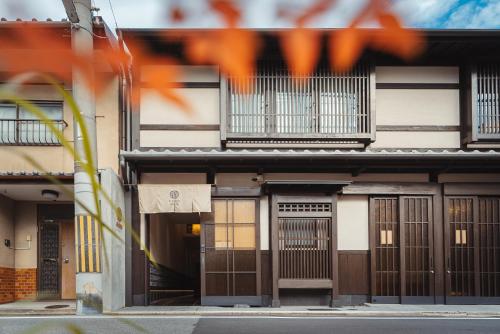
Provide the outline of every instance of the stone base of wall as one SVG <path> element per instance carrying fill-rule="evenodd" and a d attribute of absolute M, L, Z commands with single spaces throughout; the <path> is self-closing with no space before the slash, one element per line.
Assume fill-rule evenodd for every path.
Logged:
<path fill-rule="evenodd" d="M 15 269 L 15 300 L 32 300 L 36 299 L 37 293 L 37 268 L 30 268 L 28 269 Z"/>
<path fill-rule="evenodd" d="M 15 297 L 15 269 L 13 268 L 0 267 L 0 303 L 6 303 L 14 301 Z"/>

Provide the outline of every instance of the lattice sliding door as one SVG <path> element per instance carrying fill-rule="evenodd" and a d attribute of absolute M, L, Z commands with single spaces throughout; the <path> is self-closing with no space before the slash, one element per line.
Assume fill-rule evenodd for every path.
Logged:
<path fill-rule="evenodd" d="M 434 299 L 433 255 L 432 224 L 432 197 L 404 196 L 406 197 L 380 197 L 372 198 L 370 204 L 371 227 L 372 273 L 372 301 L 386 303 L 432 303 Z"/>

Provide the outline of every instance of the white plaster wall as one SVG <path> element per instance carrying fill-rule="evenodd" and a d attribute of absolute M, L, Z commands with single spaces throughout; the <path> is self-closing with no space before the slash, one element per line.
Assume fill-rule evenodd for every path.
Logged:
<path fill-rule="evenodd" d="M 26 240 L 27 236 L 30 235 L 32 240 L 30 250 L 15 250 L 15 268 L 37 268 L 37 250 L 38 246 L 37 237 L 37 231 L 38 227 L 37 220 L 37 204 L 34 202 L 15 202 L 15 248 L 25 248 L 28 244 Z"/>
<path fill-rule="evenodd" d="M 369 146 L 373 148 L 434 148 L 438 149 L 453 148 L 460 148 L 460 132 L 456 131 L 445 131 L 423 132 L 399 131 L 377 131 L 376 137 L 376 141 Z"/>
<path fill-rule="evenodd" d="M 338 250 L 369 250 L 369 219 L 368 196 L 348 195 L 338 196 L 337 209 L 337 233 Z"/>
<path fill-rule="evenodd" d="M 460 124 L 459 93 L 459 89 L 377 89 L 376 94 L 376 125 L 444 125 L 455 126 Z"/>
<path fill-rule="evenodd" d="M 143 88 L 141 91 L 140 114 L 140 120 L 141 124 L 219 124 L 219 88 L 178 88 L 174 91 L 189 105 L 190 109 L 186 110 L 180 107 L 164 97 L 154 90 Z"/>
<path fill-rule="evenodd" d="M 143 184 L 206 184 L 206 173 L 142 173 L 140 182 Z"/>
<path fill-rule="evenodd" d="M 376 66 L 376 79 L 378 83 L 459 83 L 459 68 L 451 66 L 450 67 L 434 66 Z"/>
<path fill-rule="evenodd" d="M 260 244 L 261 250 L 269 250 L 269 203 L 268 196 L 262 196 L 260 199 Z"/>
<path fill-rule="evenodd" d="M 207 147 L 216 148 L 220 147 L 220 131 L 194 131 L 172 130 L 165 131 L 159 130 L 144 131 L 144 130 L 140 132 L 140 143 L 141 147 L 177 147 L 181 148 L 186 147 Z"/>
<path fill-rule="evenodd" d="M 0 267 L 14 268 L 14 250 L 7 248 L 4 244 L 4 240 L 7 239 L 11 241 L 11 247 L 14 247 L 14 201 L 0 194 Z"/>
<path fill-rule="evenodd" d="M 219 82 L 219 71 L 217 66 L 193 65 L 146 65 L 141 67 L 141 81 L 148 81 L 154 73 L 165 69 L 170 70 L 179 75 L 174 78 L 172 78 L 174 82 Z"/>

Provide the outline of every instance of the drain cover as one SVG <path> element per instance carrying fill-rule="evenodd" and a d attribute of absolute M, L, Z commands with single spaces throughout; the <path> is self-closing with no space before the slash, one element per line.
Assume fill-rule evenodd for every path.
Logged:
<path fill-rule="evenodd" d="M 54 305 L 50 305 L 45 307 L 45 309 L 59 309 L 69 307 L 69 305 L 61 305 L 58 304 Z"/>

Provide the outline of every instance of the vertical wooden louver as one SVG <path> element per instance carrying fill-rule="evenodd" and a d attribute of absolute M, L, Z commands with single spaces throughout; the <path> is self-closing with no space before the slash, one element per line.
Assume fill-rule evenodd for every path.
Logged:
<path fill-rule="evenodd" d="M 434 299 L 433 241 L 432 236 L 433 227 L 432 198 L 427 196 L 401 196 L 397 197 L 386 197 L 372 198 L 370 210 L 371 214 L 372 284 L 372 302 L 414 303 L 419 302 L 432 303 Z"/>
<path fill-rule="evenodd" d="M 477 66 L 477 70 L 475 83 L 476 89 L 476 101 L 472 101 L 476 104 L 475 108 L 476 128 L 477 139 L 500 139 L 500 102 L 499 98 L 500 92 L 500 66 L 497 64 L 482 64 Z"/>
<path fill-rule="evenodd" d="M 298 203 L 279 203 L 278 208 L 278 234 L 279 256 L 279 279 L 306 280 L 325 279 L 329 280 L 332 276 L 331 263 L 332 207 L 331 203 L 309 203 L 302 202 Z"/>
<path fill-rule="evenodd" d="M 400 266 L 399 249 L 400 245 L 399 240 L 399 225 L 398 202 L 398 198 L 375 198 L 372 203 L 374 204 L 373 211 L 374 215 L 375 259 L 375 278 L 374 282 L 375 288 L 372 294 L 378 296 L 400 296 Z"/>
<path fill-rule="evenodd" d="M 448 260 L 449 277 L 449 295 L 458 297 L 471 296 L 475 296 L 476 292 L 476 260 L 475 253 L 476 235 L 474 226 L 474 198 L 468 197 L 448 198 L 449 249 L 450 247 L 450 252 Z"/>
<path fill-rule="evenodd" d="M 254 76 L 245 79 L 237 78 L 229 78 L 228 83 L 229 103 L 226 120 L 227 120 L 226 131 L 227 138 L 242 139 L 306 139 L 310 138 L 345 139 L 363 139 L 370 138 L 372 129 L 371 125 L 370 104 L 370 69 L 368 65 L 359 65 L 350 72 L 342 74 L 334 73 L 326 69 L 320 70 L 306 77 L 298 77 L 286 70 L 269 66 L 261 68 Z"/>
<path fill-rule="evenodd" d="M 500 198 L 480 198 L 479 201 L 479 257 L 480 293 L 481 297 L 500 297 L 500 210 Z"/>

